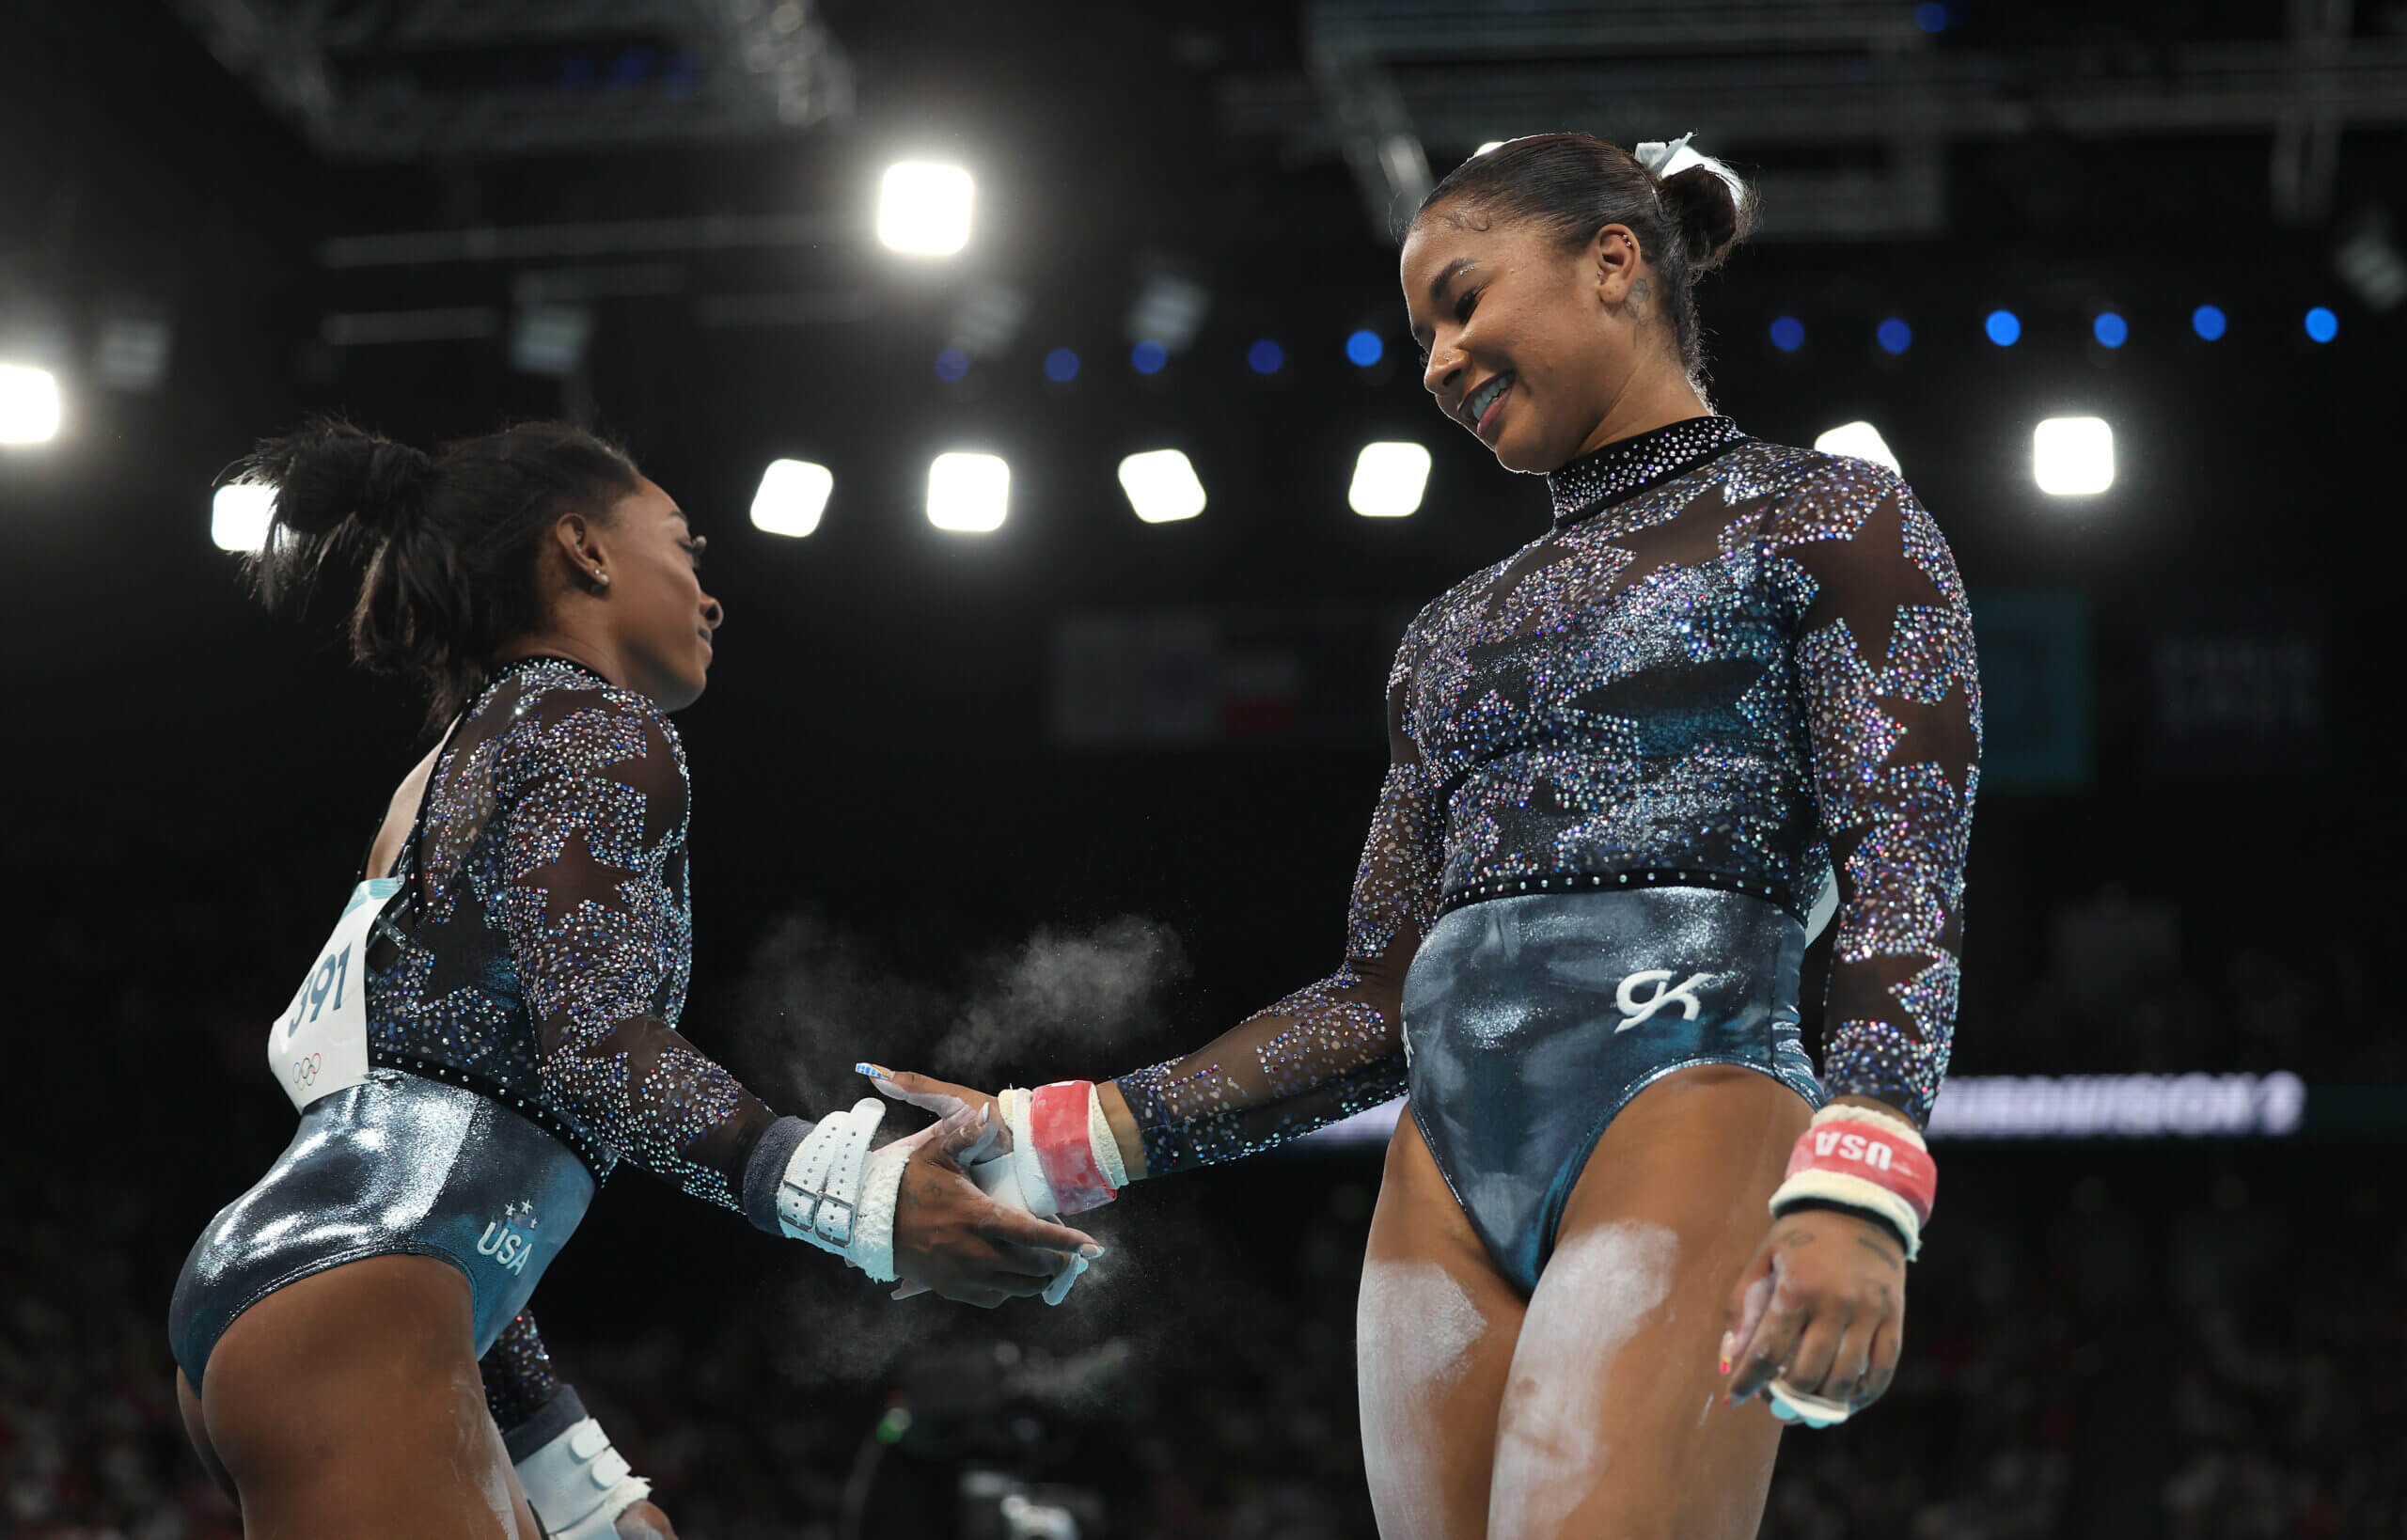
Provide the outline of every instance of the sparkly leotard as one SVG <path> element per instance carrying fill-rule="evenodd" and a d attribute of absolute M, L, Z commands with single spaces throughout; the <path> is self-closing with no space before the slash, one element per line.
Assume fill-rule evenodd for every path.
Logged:
<path fill-rule="evenodd" d="M 564 660 L 534 657 L 500 667 L 438 760 L 393 873 L 403 886 L 376 925 L 367 1008 L 370 1084 L 311 1106 L 285 1160 L 205 1233 L 179 1283 L 171 1330 L 194 1383 L 219 1331 L 261 1294 L 313 1270 L 384 1249 L 444 1255 L 462 1263 L 494 1334 L 482 1361 L 491 1406 L 506 1429 L 543 1404 L 556 1389 L 539 1332 L 505 1291 L 525 1274 L 490 1288 L 479 1277 L 493 1265 L 444 1228 L 443 1202 L 411 1196 L 446 1184 L 503 1214 L 535 1215 L 541 1203 L 503 1189 L 513 1174 L 464 1168 L 478 1148 L 510 1149 L 522 1167 L 564 1145 L 587 1192 L 622 1158 L 763 1222 L 744 1181 L 755 1151 L 794 1145 L 808 1125 L 775 1114 L 675 1030 L 690 971 L 690 909 L 686 874 L 687 773 L 678 734 L 655 704 Z M 481 1119 L 496 1138 L 431 1154 L 426 1134 L 381 1157 L 394 1116 Z M 324 1179 L 334 1171 L 390 1189 L 385 1208 L 369 1213 Z M 378 1161 L 439 1159 L 448 1166 L 387 1173 Z M 558 1219 L 543 1236 L 544 1261 L 565 1239 Z M 483 1213 L 456 1216 L 473 1241 Z"/>
<path fill-rule="evenodd" d="M 686 847 L 689 788 L 683 747 L 668 717 L 651 701 L 561 660 L 539 658 L 506 666 L 475 705 L 430 781 L 416 839 L 394 867 L 405 892 L 377 930 L 396 950 L 374 954 L 369 998 L 370 1062 L 414 1072 L 431 1066 L 525 1108 L 560 1135 L 604 1176 L 623 1157 L 710 1201 L 739 1208 L 746 1156 L 773 1115 L 728 1073 L 676 1033 L 690 972 L 691 921 Z"/>
<path fill-rule="evenodd" d="M 1408 969 L 1440 917 L 1469 905 L 1541 894 L 1718 889 L 1801 919 L 1833 880 L 1838 903 L 1821 1078 L 1829 1093 L 1876 1096 L 1924 1121 L 1943 1073 L 1955 1019 L 1964 866 L 1978 761 L 1979 705 L 1971 627 L 1959 579 L 1943 537 L 1899 477 L 1864 461 L 1762 443 L 1708 416 L 1612 444 L 1552 475 L 1553 526 L 1434 602 L 1408 627 L 1389 682 L 1392 758 L 1354 886 L 1345 966 L 1193 1053 L 1121 1077 L 1154 1175 L 1241 1156 L 1395 1096 L 1408 1084 L 1402 1004 Z"/>

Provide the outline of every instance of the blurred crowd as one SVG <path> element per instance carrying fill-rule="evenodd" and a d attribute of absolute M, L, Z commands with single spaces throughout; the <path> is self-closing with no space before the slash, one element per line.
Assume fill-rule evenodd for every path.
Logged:
<path fill-rule="evenodd" d="M 965 1512 L 979 1480 L 1022 1482 L 1095 1505 L 1105 1534 L 1159 1540 L 1372 1536 L 1354 1413 L 1352 1311 L 1376 1161 L 1344 1151 L 1286 1155 L 1143 1189 L 1109 1212 L 1116 1252 L 1062 1312 L 897 1307 L 763 1238 L 740 1276 L 637 1288 L 574 1250 L 537 1299 L 555 1354 L 690 1540 L 1005 1533 Z M 2368 1143 L 1948 1145 L 1948 1192 L 1912 1290 L 1908 1358 L 1888 1401 L 1855 1425 L 1786 1438 L 1762 1532 L 1767 1540 L 1990 1540 L 2090 1534 L 2199 1540 L 2407 1535 L 2407 1225 Z M 52 900 L 20 934 L 45 960 L 16 990 L 22 1020 L 76 1027 L 15 1034 L 0 1109 L 14 1128 L 0 1189 L 0 1540 L 221 1540 L 240 1526 L 184 1446 L 163 1331 L 168 1288 L 194 1233 L 286 1137 L 291 1113 L 260 1072 L 255 959 L 224 947 L 222 915 L 238 908 L 267 933 L 307 936 L 323 915 L 267 913 L 235 830 L 143 919 L 144 966 L 123 966 L 129 933 L 100 924 L 156 830 L 134 815 L 77 832 L 17 822 L 5 855 Z M 2313 1085 L 2407 1083 L 2407 1036 L 2396 995 L 2377 988 L 2375 941 L 2335 930 L 2304 943 L 2217 946 L 2179 934 L 2162 909 L 2109 892 L 2061 911 L 2032 954 L 1980 974 L 1957 1066 L 1971 1073 L 2290 1069 Z M 146 1088 L 135 1115 L 113 1116 L 109 1087 Z M 735 1222 L 661 1198 L 698 1228 Z"/>
<path fill-rule="evenodd" d="M 889 1306 L 848 1279 L 809 1268 L 716 1312 L 638 1296 L 551 1334 L 558 1359 L 690 1540 L 983 1533 L 962 1493 L 972 1471 L 1085 1494 L 1106 1534 L 1165 1540 L 1372 1537 L 1355 1421 L 1351 1315 L 1369 1174 L 1358 1158 L 1297 1156 L 1269 1174 L 1299 1211 L 1298 1237 L 1248 1256 L 1236 1213 L 1179 1220 L 1167 1198 L 1120 1220 L 1124 1235 L 1174 1261 L 1111 1278 L 1083 1310 L 978 1312 Z M 1766 1540 L 2001 1540 L 2105 1532 L 2193 1540 L 2406 1535 L 2407 1259 L 2395 1200 L 2369 1185 L 2303 1204 L 2254 1173 L 2187 1189 L 2176 1164 L 2123 1171 L 2110 1158 L 2052 1195 L 2052 1176 L 1957 1193 L 1914 1281 L 1910 1351 L 1892 1394 L 1877 1411 L 1839 1432 L 1787 1435 L 1762 1533 Z M 162 1331 L 165 1295 L 186 1237 L 153 1233 L 134 1198 L 93 1176 L 12 1182 L 0 1269 L 0 1535 L 55 1540 L 216 1540 L 239 1533 L 236 1516 L 184 1448 Z M 868 1358 L 830 1360 L 829 1342 L 849 1342 Z"/>
<path fill-rule="evenodd" d="M 2086 901 L 2061 906 L 2047 928 L 2043 952 L 1976 975 L 1969 969 L 1964 1029 L 1954 1069 L 1983 1074 L 2161 1074 L 2290 1071 L 2311 1083 L 2407 1083 L 2407 1014 L 2396 992 L 2382 988 L 2374 963 L 2396 944 L 2390 936 L 2290 912 L 2256 919 L 2232 942 L 2185 932 L 2172 904 L 2135 899 L 2111 887 Z"/>

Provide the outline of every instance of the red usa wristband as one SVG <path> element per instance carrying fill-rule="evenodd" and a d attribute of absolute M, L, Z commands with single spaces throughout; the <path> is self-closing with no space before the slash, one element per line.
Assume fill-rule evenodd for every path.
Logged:
<path fill-rule="evenodd" d="M 1112 1202 L 1117 1192 L 1109 1185 L 1093 1148 L 1091 1115 L 1093 1082 L 1074 1081 L 1043 1085 L 1030 1093 L 1030 1124 L 1039 1166 L 1062 1216 L 1078 1213 Z"/>
<path fill-rule="evenodd" d="M 1920 1234 L 1935 1206 L 1936 1169 L 1917 1132 L 1896 1120 L 1843 1106 L 1825 1108 L 1794 1145 L 1784 1181 L 1770 1203 L 1775 1216 L 1799 1200 L 1812 1199 L 1866 1210 L 1892 1222 L 1906 1241 L 1910 1257 L 1918 1251 Z"/>

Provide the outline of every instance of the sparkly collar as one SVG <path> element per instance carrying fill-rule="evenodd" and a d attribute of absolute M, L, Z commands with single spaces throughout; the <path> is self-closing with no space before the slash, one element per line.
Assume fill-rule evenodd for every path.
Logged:
<path fill-rule="evenodd" d="M 1611 443 L 1550 474 L 1554 526 L 1560 529 L 1707 462 L 1743 441 L 1746 435 L 1726 416 L 1709 416 L 1686 419 Z"/>
<path fill-rule="evenodd" d="M 558 654 L 535 653 L 523 655 L 496 665 L 488 673 L 488 686 L 513 673 L 547 665 L 565 668 L 583 674 L 606 687 L 611 682 L 596 670 L 584 664 Z"/>

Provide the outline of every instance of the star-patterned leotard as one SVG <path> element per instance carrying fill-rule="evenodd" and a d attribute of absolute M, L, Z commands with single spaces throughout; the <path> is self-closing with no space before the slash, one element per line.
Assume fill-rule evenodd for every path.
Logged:
<path fill-rule="evenodd" d="M 1705 416 L 1613 444 L 1552 474 L 1552 527 L 1426 606 L 1407 630 L 1389 682 L 1391 759 L 1353 889 L 1345 965 L 1193 1053 L 1121 1076 L 1153 1175 L 1241 1156 L 1395 1096 L 1406 1085 L 1399 1004 L 1406 970 L 1439 916 L 1458 906 L 1516 895 L 1666 886 L 1735 889 L 1802 917 L 1828 888 L 1837 902 L 1821 1078 L 1830 1094 L 1877 1097 L 1925 1122 L 1943 1074 L 1955 1023 L 1966 850 L 1977 777 L 1980 716 L 1973 636 L 1960 579 L 1938 528 L 1896 474 L 1863 461 L 1754 441 L 1723 417 Z"/>
<path fill-rule="evenodd" d="M 565 659 L 536 657 L 500 665 L 436 758 L 418 815 L 391 872 L 402 885 L 374 929 L 366 1011 L 370 1066 L 386 1080 L 346 1096 L 370 1108 L 395 1096 L 437 1099 L 427 1119 L 456 1118 L 457 1098 L 471 1092 L 551 1133 L 590 1172 L 555 1190 L 588 1190 L 623 1158 L 775 1230 L 753 1157 L 778 1168 L 810 1125 L 773 1112 L 676 1030 L 690 971 L 691 914 L 686 868 L 688 775 L 677 732 L 653 702 Z M 538 1206 L 489 1192 L 496 1215 L 410 1215 L 409 1185 L 485 1193 L 510 1174 L 454 1171 L 440 1149 L 393 1150 L 386 1206 L 366 1215 L 295 1163 L 304 1149 L 374 1167 L 376 1156 L 354 1134 L 309 1131 L 341 1116 L 326 1100 L 304 1112 L 304 1132 L 269 1177 L 218 1217 L 187 1263 L 175 1311 L 180 1355 L 196 1384 L 217 1332 L 261 1294 L 316 1269 L 380 1250 L 435 1252 L 461 1262 L 481 1301 L 513 1297 L 480 1278 L 494 1263 L 443 1226 L 531 1225 Z M 491 1406 L 505 1429 L 543 1405 L 558 1388 L 532 1317 L 506 1303 L 482 1362 Z M 584 1205 L 579 1199 L 542 1232 L 548 1257 Z"/>

